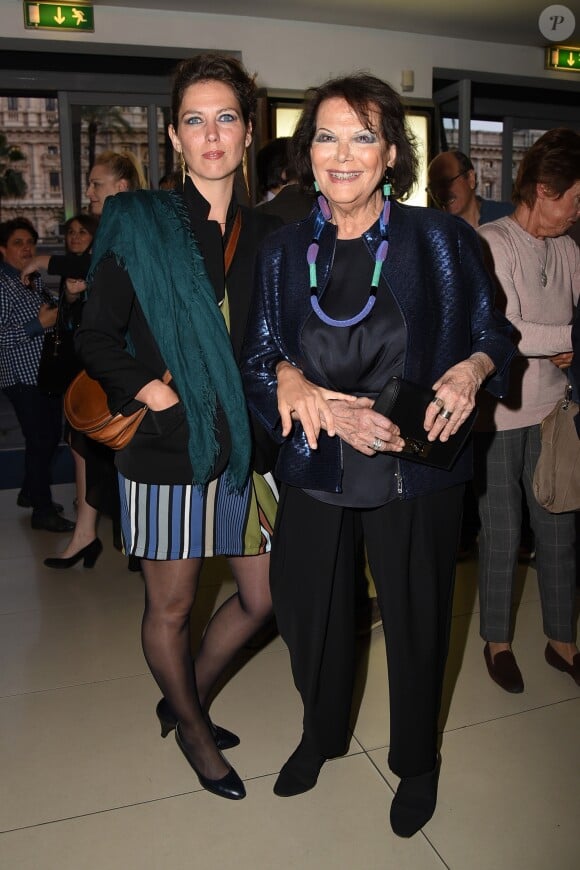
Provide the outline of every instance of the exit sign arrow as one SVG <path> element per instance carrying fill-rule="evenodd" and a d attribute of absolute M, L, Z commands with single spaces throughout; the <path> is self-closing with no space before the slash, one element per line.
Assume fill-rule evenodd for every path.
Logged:
<path fill-rule="evenodd" d="M 56 4 L 24 0 L 24 24 L 26 29 L 35 30 L 84 31 L 94 32 L 94 15 L 93 6 L 87 3 L 63 2 Z"/>

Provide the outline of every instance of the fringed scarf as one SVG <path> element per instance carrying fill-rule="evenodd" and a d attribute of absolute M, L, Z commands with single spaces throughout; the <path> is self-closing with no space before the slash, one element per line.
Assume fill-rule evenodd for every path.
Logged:
<path fill-rule="evenodd" d="M 231 436 L 231 452 L 226 472 L 234 489 L 242 489 L 248 477 L 251 447 L 248 414 L 239 371 L 233 356 L 230 339 L 198 246 L 191 233 L 186 208 L 180 197 L 171 191 L 136 191 L 107 198 L 94 242 L 89 282 L 102 258 L 112 255 L 128 272 L 144 314 L 162 355 L 175 381 L 185 408 L 189 431 L 189 454 L 196 485 L 208 482 L 217 459 L 219 448 L 215 433 L 216 398 L 225 413 Z"/>

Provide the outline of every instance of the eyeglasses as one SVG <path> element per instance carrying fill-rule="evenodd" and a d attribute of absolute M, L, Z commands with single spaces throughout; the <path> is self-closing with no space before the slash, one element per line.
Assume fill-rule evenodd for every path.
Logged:
<path fill-rule="evenodd" d="M 467 169 L 458 173 L 457 175 L 450 178 L 446 178 L 440 179 L 432 184 L 427 186 L 425 189 L 434 199 L 437 199 L 437 192 L 443 192 L 449 189 L 454 182 L 459 178 L 467 174 L 471 170 Z"/>

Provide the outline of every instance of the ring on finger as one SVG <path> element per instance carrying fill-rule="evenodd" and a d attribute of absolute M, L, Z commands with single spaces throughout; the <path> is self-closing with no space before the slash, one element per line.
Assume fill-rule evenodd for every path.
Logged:
<path fill-rule="evenodd" d="M 439 416 L 448 421 L 452 415 L 453 411 L 446 409 L 443 408 L 439 413 L 438 417 Z"/>
<path fill-rule="evenodd" d="M 438 408 L 442 409 L 444 407 L 444 403 L 442 399 L 439 397 L 435 396 L 431 401 L 431 403 L 435 404 Z"/>
<path fill-rule="evenodd" d="M 377 437 L 375 437 L 373 442 L 371 446 L 371 448 L 377 452 L 381 450 L 384 444 L 383 440 Z"/>

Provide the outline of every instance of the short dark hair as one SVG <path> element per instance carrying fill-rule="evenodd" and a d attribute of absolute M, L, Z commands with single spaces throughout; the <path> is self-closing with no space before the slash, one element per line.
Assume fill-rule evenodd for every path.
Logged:
<path fill-rule="evenodd" d="M 474 171 L 474 166 L 470 158 L 463 152 L 457 149 L 450 149 L 447 153 L 453 155 L 457 161 L 461 174 L 466 173 L 469 171 Z"/>
<path fill-rule="evenodd" d="M 171 117 L 173 126 L 177 131 L 179 119 L 179 113 L 185 92 L 190 86 L 199 82 L 215 80 L 230 85 L 236 96 L 246 128 L 251 123 L 255 127 L 256 107 L 257 103 L 255 77 L 250 75 L 240 61 L 233 57 L 227 56 L 212 52 L 208 52 L 180 61 L 174 72 L 171 99 Z"/>
<path fill-rule="evenodd" d="M 0 246 L 6 247 L 12 235 L 19 230 L 27 230 L 32 236 L 35 246 L 38 241 L 39 236 L 37 231 L 31 222 L 26 218 L 22 217 L 18 217 L 4 222 L 0 224 Z"/>
<path fill-rule="evenodd" d="M 98 227 L 99 222 L 99 218 L 94 215 L 86 213 L 80 213 L 73 216 L 66 221 L 63 227 L 63 231 L 66 236 L 73 222 L 79 222 L 83 228 L 94 237 Z"/>
<path fill-rule="evenodd" d="M 358 72 L 346 77 L 336 78 L 308 91 L 305 104 L 291 143 L 291 156 L 300 182 L 303 187 L 311 187 L 313 179 L 310 151 L 316 128 L 316 119 L 320 105 L 326 100 L 333 98 L 342 98 L 347 102 L 366 126 L 371 130 L 370 115 L 376 108 L 380 118 L 381 133 L 387 144 L 396 146 L 397 154 L 392 176 L 393 194 L 398 198 L 406 197 L 417 180 L 418 168 L 414 137 L 407 126 L 404 107 L 397 92 L 387 83 L 376 77 L 362 72 Z"/>
<path fill-rule="evenodd" d="M 256 170 L 259 186 L 264 193 L 293 179 L 293 172 L 289 164 L 289 149 L 290 137 L 279 137 L 270 141 L 259 150 L 256 156 Z"/>
<path fill-rule="evenodd" d="M 536 184 L 543 184 L 551 194 L 559 198 L 580 178 L 580 132 L 567 128 L 555 128 L 544 133 L 525 153 L 519 166 L 516 180 L 513 187 L 512 200 L 515 205 L 522 203 L 531 208 L 537 199 Z"/>

